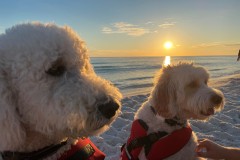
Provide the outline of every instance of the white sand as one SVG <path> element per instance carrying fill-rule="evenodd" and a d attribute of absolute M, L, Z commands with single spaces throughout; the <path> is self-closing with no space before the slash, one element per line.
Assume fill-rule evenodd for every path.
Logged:
<path fill-rule="evenodd" d="M 224 93 L 226 102 L 225 107 L 221 112 L 214 115 L 208 122 L 204 122 L 195 120 L 190 121 L 192 128 L 196 133 L 199 138 L 208 138 L 220 144 L 235 147 L 240 147 L 240 74 L 234 76 L 213 80 L 212 84 L 219 89 Z M 130 129 L 133 118 L 135 113 L 141 105 L 148 97 L 147 92 L 146 95 L 137 95 L 129 97 L 125 97 L 122 102 L 122 113 L 112 125 L 108 131 L 97 137 L 91 137 L 94 143 L 107 155 L 106 160 L 115 160 L 119 159 L 120 149 L 123 143 L 125 143 L 130 133 Z"/>

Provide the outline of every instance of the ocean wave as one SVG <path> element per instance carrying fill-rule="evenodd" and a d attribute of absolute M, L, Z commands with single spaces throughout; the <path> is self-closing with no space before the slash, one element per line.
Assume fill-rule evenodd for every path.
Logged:
<path fill-rule="evenodd" d="M 124 79 L 124 81 L 136 81 L 141 80 L 152 79 L 154 77 L 150 76 L 144 76 L 146 77 L 142 77 L 128 78 Z"/>
<path fill-rule="evenodd" d="M 99 73 L 111 72 L 109 73 L 114 72 L 123 72 L 123 71 L 127 73 L 128 72 L 136 71 L 151 70 L 158 70 L 159 68 L 159 66 L 144 66 L 138 65 L 140 66 L 130 66 L 132 67 L 124 66 L 108 66 L 94 67 L 95 71 L 95 72 L 101 74 Z"/>
<path fill-rule="evenodd" d="M 127 85 L 119 86 L 120 90 L 123 89 L 136 89 L 136 90 L 140 88 L 146 88 L 151 87 L 154 85 L 151 83 L 145 83 L 143 84 L 135 84 Z"/>
<path fill-rule="evenodd" d="M 220 69 L 209 69 L 210 73 L 212 71 L 221 71 L 226 69 L 228 68 L 220 68 L 222 69 L 218 68 Z"/>
<path fill-rule="evenodd" d="M 240 72 L 239 74 L 235 74 L 227 75 L 220 77 L 212 78 L 210 81 L 210 85 L 217 88 L 221 88 L 226 86 L 227 85 L 232 84 L 230 83 L 236 84 L 238 85 L 240 81 Z"/>

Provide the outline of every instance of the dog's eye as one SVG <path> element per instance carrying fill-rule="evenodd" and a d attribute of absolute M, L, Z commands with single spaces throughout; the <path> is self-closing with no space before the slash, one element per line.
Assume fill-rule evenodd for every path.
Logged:
<path fill-rule="evenodd" d="M 208 80 L 206 80 L 203 82 L 207 85 L 208 84 Z"/>
<path fill-rule="evenodd" d="M 65 67 L 63 66 L 54 66 L 52 67 L 45 72 L 48 74 L 54 76 L 61 76 L 65 71 Z"/>
<path fill-rule="evenodd" d="M 189 86 L 187 87 L 194 88 L 198 87 L 198 82 L 197 81 L 193 81 L 187 85 Z"/>

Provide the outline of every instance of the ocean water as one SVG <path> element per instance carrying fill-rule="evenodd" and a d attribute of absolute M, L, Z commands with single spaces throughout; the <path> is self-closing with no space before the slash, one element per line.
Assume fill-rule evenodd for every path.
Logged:
<path fill-rule="evenodd" d="M 125 97 L 134 95 L 143 94 L 149 94 L 153 85 L 153 79 L 156 72 L 162 67 L 165 57 L 138 57 L 110 58 L 102 58 L 92 57 L 91 61 L 94 67 L 96 73 L 102 77 L 110 81 L 119 88 Z M 209 71 L 211 79 L 214 79 L 226 77 L 237 74 L 240 74 L 240 62 L 236 62 L 236 56 L 203 56 L 199 57 L 195 56 L 184 57 L 171 57 L 171 63 L 175 63 L 179 61 L 191 61 L 198 65 L 202 65 Z"/>

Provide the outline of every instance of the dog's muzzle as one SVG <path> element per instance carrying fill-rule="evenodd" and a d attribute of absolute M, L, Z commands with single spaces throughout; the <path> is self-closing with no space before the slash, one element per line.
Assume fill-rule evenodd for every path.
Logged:
<path fill-rule="evenodd" d="M 119 108 L 120 107 L 119 104 L 113 101 L 110 101 L 110 102 L 103 104 L 99 105 L 98 108 L 98 109 L 105 118 L 109 119 L 113 117 L 116 113 L 116 112 Z"/>
<path fill-rule="evenodd" d="M 212 104 L 213 103 L 214 105 L 218 105 L 222 103 L 223 99 L 222 97 L 216 94 L 212 96 L 211 96 L 210 100 Z"/>
<path fill-rule="evenodd" d="M 201 114 L 205 116 L 210 116 L 215 114 L 215 110 L 219 108 L 223 102 L 223 97 L 217 94 L 215 94 L 210 97 L 210 101 L 212 105 L 212 106 L 208 108 L 205 112 L 201 111 Z"/>

